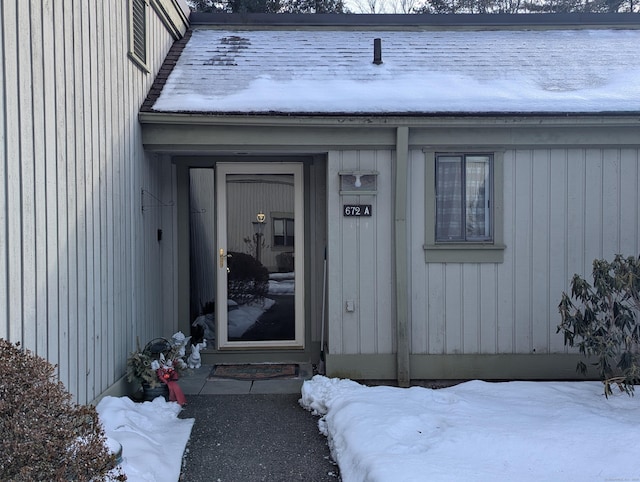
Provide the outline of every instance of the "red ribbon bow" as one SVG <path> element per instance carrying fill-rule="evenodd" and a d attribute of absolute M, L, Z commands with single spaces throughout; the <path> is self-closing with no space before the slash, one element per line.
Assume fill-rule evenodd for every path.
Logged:
<path fill-rule="evenodd" d="M 177 371 L 170 367 L 162 367 L 157 370 L 157 375 L 160 380 L 168 386 L 169 390 L 169 400 L 178 402 L 183 407 L 186 403 L 186 399 L 182 390 L 177 381 L 179 377 Z"/>

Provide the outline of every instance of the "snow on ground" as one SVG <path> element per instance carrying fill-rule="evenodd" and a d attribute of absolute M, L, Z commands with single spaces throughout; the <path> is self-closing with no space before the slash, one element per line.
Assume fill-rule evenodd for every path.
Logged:
<path fill-rule="evenodd" d="M 228 336 L 231 338 L 240 338 L 249 328 L 253 326 L 260 316 L 274 305 L 275 301 L 269 298 L 263 298 L 263 299 L 242 305 L 237 305 L 238 308 L 228 311 Z M 269 294 L 278 295 L 294 294 L 294 273 L 271 273 L 269 276 L 269 286 L 268 290 Z"/>
<path fill-rule="evenodd" d="M 295 292 L 295 274 L 292 272 L 288 272 L 286 273 L 270 273 L 269 278 L 269 294 L 281 295 L 294 294 Z"/>
<path fill-rule="evenodd" d="M 269 294 L 280 295 L 294 294 L 295 291 L 294 286 L 295 283 L 294 280 L 282 280 L 284 281 L 269 280 Z"/>
<path fill-rule="evenodd" d="M 640 480 L 640 460 L 637 455 L 640 438 L 640 399 L 620 393 L 605 399 L 601 382 L 516 382 L 494 383 L 472 381 L 437 390 L 423 388 L 367 387 L 351 381 L 316 376 L 302 386 L 301 406 L 323 417 L 319 421 L 320 430 L 327 436 L 334 459 L 338 462 L 343 481 L 391 482 L 396 481 L 573 481 Z"/>
<path fill-rule="evenodd" d="M 268 298 L 264 298 L 259 301 L 252 302 L 242 305 L 238 305 L 238 308 L 228 312 L 228 337 L 233 338 L 239 338 L 253 325 L 260 316 L 275 304 L 274 300 Z"/>
<path fill-rule="evenodd" d="M 352 381 L 316 376 L 302 386 L 301 406 L 321 416 L 318 427 L 328 438 L 329 445 L 345 482 L 478 481 L 608 481 L 640 480 L 640 460 L 637 456 L 637 448 L 640 443 L 640 399 L 617 393 L 606 399 L 600 382 L 516 382 L 494 383 L 472 381 L 437 390 L 422 388 L 368 387 Z M 183 454 L 194 420 L 177 418 L 180 408 L 177 403 L 158 398 L 152 402 L 135 403 L 127 398 L 106 397 L 96 406 L 107 435 L 123 446 L 122 468 L 131 481 L 152 482 L 178 481 Z"/>
<path fill-rule="evenodd" d="M 295 278 L 295 273 L 293 272 L 272 272 L 274 273 L 269 273 L 269 279 L 272 280 L 282 281 L 285 280 L 294 280 Z"/>
<path fill-rule="evenodd" d="M 136 403 L 126 397 L 104 397 L 96 407 L 108 438 L 117 441 L 122 447 L 122 461 L 121 466 L 129 481 L 136 482 L 175 482 L 179 480 L 182 457 L 195 419 L 180 419 L 176 416 L 183 409 L 175 402 L 167 402 L 160 396 L 152 402 Z"/>
<path fill-rule="evenodd" d="M 228 300 L 228 336 L 232 338 L 240 338 L 247 330 L 253 326 L 260 316 L 274 305 L 275 301 L 269 298 L 263 298 L 258 301 L 254 301 L 243 305 L 239 305 L 232 300 Z M 295 276 L 293 272 L 288 272 L 284 273 L 269 273 L 269 282 L 268 293 L 274 295 L 292 295 L 295 291 Z M 194 322 L 194 325 L 199 325 L 205 329 L 205 338 L 211 340 L 215 339 L 215 314 L 208 314 L 199 316 Z"/>

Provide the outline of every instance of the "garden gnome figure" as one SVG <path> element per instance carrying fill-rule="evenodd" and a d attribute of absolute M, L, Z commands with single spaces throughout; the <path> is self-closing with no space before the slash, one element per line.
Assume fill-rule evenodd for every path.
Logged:
<path fill-rule="evenodd" d="M 196 369 L 201 367 L 201 356 L 200 351 L 206 347 L 206 340 L 203 340 L 202 342 L 195 345 L 192 345 L 191 352 L 189 356 L 187 362 L 190 369 Z"/>

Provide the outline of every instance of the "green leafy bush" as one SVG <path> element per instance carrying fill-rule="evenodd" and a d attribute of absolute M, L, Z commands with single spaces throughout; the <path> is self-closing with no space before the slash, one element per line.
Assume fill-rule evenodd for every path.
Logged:
<path fill-rule="evenodd" d="M 106 445 L 106 438 L 95 407 L 71 403 L 71 396 L 55 376 L 55 367 L 45 360 L 5 340 L 0 339 L 0 366 L 4 367 L 0 384 L 0 467 L 0 480 L 23 481 L 82 481 L 126 480 L 126 476 L 116 469 L 115 456 L 110 453 Z"/>
<path fill-rule="evenodd" d="M 230 252 L 227 260 L 229 272 L 228 273 L 228 298 L 240 304 L 243 304 L 264 298 L 268 292 L 269 273 L 265 266 L 252 256 L 245 253 L 237 252 Z"/>
<path fill-rule="evenodd" d="M 638 314 L 640 310 L 640 258 L 617 255 L 612 262 L 600 259 L 593 260 L 593 286 L 578 275 L 574 275 L 571 284 L 571 298 L 564 292 L 559 307 L 562 322 L 556 331 L 564 333 L 564 345 L 577 346 L 581 354 L 595 358 L 593 365 L 597 368 L 599 376 L 604 383 L 605 395 L 611 395 L 613 384 L 629 394 L 633 394 L 634 385 L 640 382 L 639 350 L 640 346 L 640 325 L 638 325 Z M 587 365 L 581 360 L 576 369 L 583 373 L 587 373 Z M 577 300 L 577 307 L 571 300 Z"/>

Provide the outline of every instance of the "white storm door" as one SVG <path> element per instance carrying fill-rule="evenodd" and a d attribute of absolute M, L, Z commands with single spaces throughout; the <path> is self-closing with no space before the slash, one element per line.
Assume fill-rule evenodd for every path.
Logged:
<path fill-rule="evenodd" d="M 217 163 L 216 168 L 217 244 L 216 258 L 217 286 L 216 320 L 218 333 L 218 348 L 304 348 L 304 230 L 303 165 L 299 163 Z"/>

